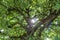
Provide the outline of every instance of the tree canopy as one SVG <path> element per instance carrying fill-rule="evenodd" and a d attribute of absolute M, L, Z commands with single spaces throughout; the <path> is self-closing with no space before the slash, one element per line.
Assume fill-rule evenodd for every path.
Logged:
<path fill-rule="evenodd" d="M 60 40 L 60 0 L 0 0 L 0 40 Z"/>

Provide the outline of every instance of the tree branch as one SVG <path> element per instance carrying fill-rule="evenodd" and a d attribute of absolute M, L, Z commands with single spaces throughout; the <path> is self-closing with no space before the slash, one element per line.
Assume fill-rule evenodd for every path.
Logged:
<path fill-rule="evenodd" d="M 52 15 L 48 17 L 50 18 L 46 17 L 49 19 L 44 23 L 44 26 L 40 28 L 39 35 L 40 37 L 41 35 L 41 34 L 44 29 L 49 27 L 49 24 L 53 22 L 55 18 L 57 18 L 60 13 L 60 10 L 58 10 L 57 14 L 56 11 L 49 15 Z"/>
<path fill-rule="evenodd" d="M 9 8 L 7 6 L 1 3 L 0 4 L 1 5 L 6 8 Z"/>

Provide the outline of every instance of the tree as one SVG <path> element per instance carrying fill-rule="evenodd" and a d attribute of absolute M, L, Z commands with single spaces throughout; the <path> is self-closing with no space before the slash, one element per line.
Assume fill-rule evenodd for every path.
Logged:
<path fill-rule="evenodd" d="M 53 30 L 51 29 L 56 30 L 55 34 L 56 33 L 54 36 L 59 40 L 58 35 L 57 37 L 57 32 L 59 35 L 59 30 L 60 30 L 59 27 L 60 25 L 59 25 L 60 21 L 59 23 L 60 18 L 59 20 L 60 16 L 59 17 L 60 13 L 60 0 L 43 0 L 45 1 L 41 0 L 0 0 L 0 27 L 1 31 L 0 29 L 1 40 L 9 40 L 7 39 L 14 40 L 46 40 L 42 38 L 44 38 L 42 35 L 46 34 L 44 32 L 46 28 L 46 32 L 48 30 Z M 59 29 L 56 29 L 56 27 L 54 26 L 59 26 L 57 27 Z M 54 22 L 57 20 L 59 22 Z M 52 33 L 48 31 L 48 32 L 52 34 L 53 32 Z M 53 39 L 55 40 L 55 38 Z M 5 37 L 6 36 L 8 37 Z"/>

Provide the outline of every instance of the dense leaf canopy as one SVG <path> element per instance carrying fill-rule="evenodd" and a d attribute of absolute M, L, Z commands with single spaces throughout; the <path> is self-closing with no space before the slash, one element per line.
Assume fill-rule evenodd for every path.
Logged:
<path fill-rule="evenodd" d="M 60 0 L 0 0 L 0 40 L 60 40 Z"/>

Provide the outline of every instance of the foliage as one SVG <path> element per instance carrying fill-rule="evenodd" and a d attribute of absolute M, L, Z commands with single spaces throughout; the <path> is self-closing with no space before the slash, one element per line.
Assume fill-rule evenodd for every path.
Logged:
<path fill-rule="evenodd" d="M 24 27 L 27 27 L 26 25 L 28 25 L 28 24 L 24 17 L 28 17 L 28 15 L 27 14 L 30 14 L 30 18 L 33 18 L 36 15 L 38 17 L 39 20 L 43 19 L 43 18 L 46 18 L 50 14 L 50 10 L 52 8 L 52 11 L 57 10 L 58 11 L 60 9 L 60 0 L 0 0 L 0 30 L 1 32 L 0 32 L 0 40 L 20 40 L 20 38 L 18 37 L 23 36 L 24 34 L 28 32 L 23 28 L 23 25 Z M 43 35 L 41 36 L 41 40 L 45 40 L 46 38 L 51 38 L 51 40 L 60 40 L 60 16 L 57 17 L 50 25 L 48 28 L 45 28 L 41 35 Z M 31 36 L 29 37 L 29 40 L 39 40 L 40 37 L 38 35 L 39 32 L 38 32 L 39 30 L 38 30 L 34 33 L 34 36 Z M 13 10 L 13 11 L 10 11 L 10 9 L 7 8 L 15 8 L 15 9 L 19 9 L 19 10 Z M 12 38 L 12 37 L 17 37 L 17 38 Z M 29 13 L 27 11 L 29 11 Z M 29 10 L 28 9 L 29 8 Z M 20 10 L 20 11 L 19 11 Z M 27 10 L 27 11 L 26 11 Z M 23 15 L 23 16 L 22 16 Z M 2 31 L 1 30 L 2 30 Z"/>

